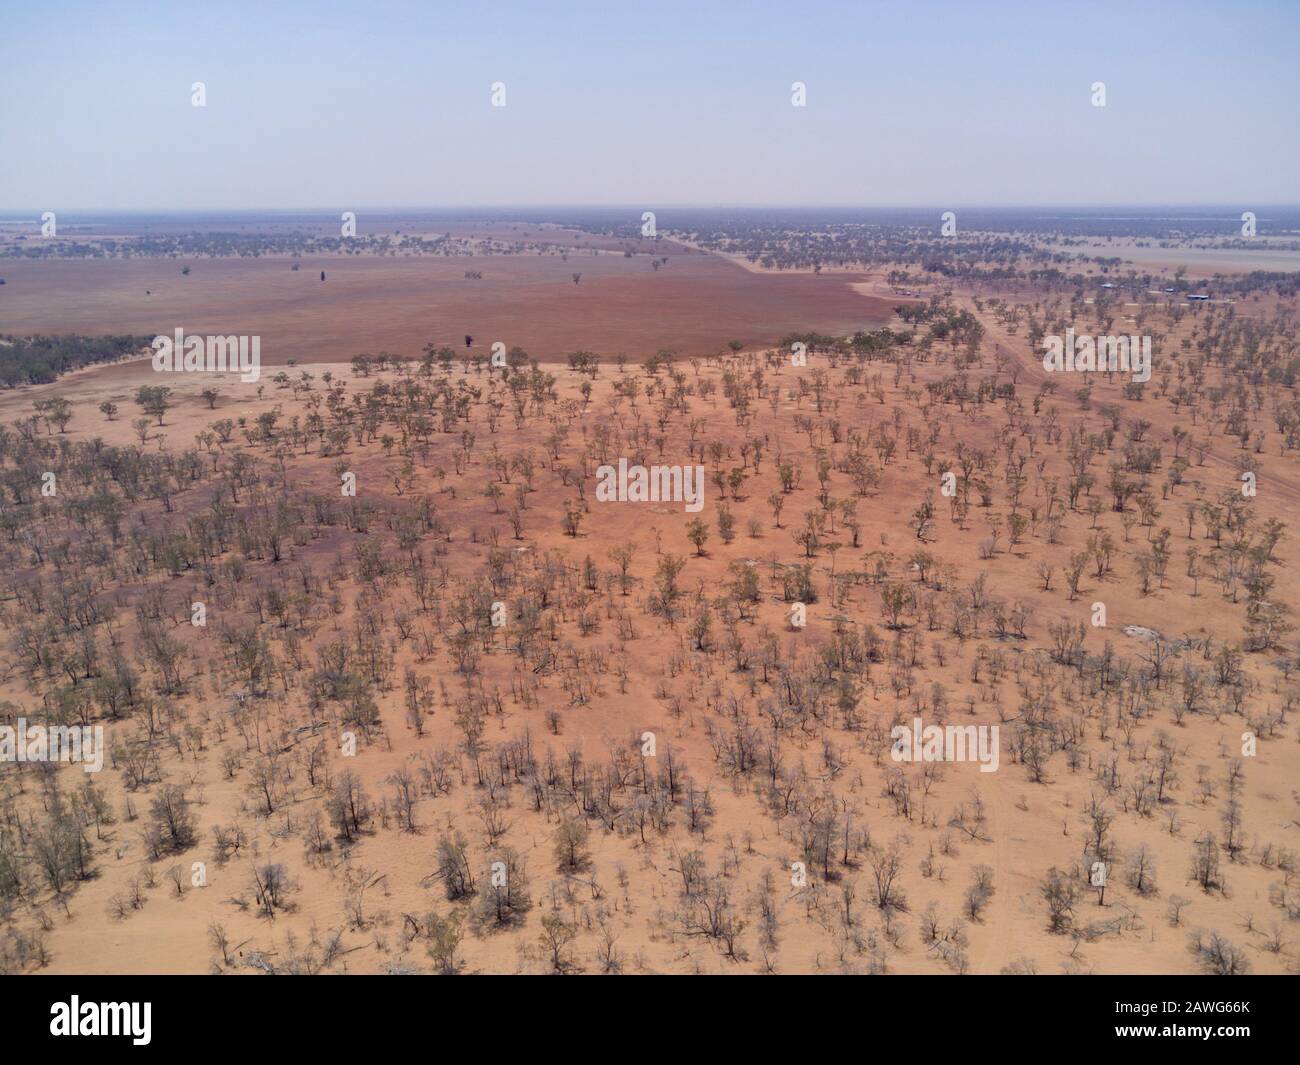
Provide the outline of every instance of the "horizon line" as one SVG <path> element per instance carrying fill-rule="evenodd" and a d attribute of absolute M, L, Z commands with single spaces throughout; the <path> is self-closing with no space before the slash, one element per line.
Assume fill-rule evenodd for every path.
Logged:
<path fill-rule="evenodd" d="M 330 213 L 341 209 L 357 211 L 540 210 L 618 209 L 641 210 L 650 206 L 658 209 L 839 210 L 940 210 L 966 209 L 989 210 L 1042 209 L 1131 209 L 1170 208 L 1207 210 L 1224 208 L 1231 210 L 1262 207 L 1300 209 L 1300 202 L 1255 202 L 1241 201 L 1159 201 L 982 203 L 967 202 L 903 203 L 790 203 L 685 202 L 537 203 L 445 204 L 365 204 L 343 207 L 338 205 L 294 206 L 259 205 L 249 206 L 169 206 L 127 207 L 75 206 L 57 208 L 68 212 L 135 214 L 143 213 L 252 212 L 274 212 L 303 214 Z M 0 207 L 0 214 L 49 210 L 59 206 L 46 204 L 39 207 Z"/>

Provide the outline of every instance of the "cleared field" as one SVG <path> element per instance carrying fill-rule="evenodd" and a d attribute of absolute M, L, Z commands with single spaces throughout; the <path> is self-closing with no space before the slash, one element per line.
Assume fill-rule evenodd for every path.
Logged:
<path fill-rule="evenodd" d="M 262 336 L 263 362 L 346 361 L 356 354 L 386 351 L 415 357 L 427 343 L 461 346 L 467 334 L 483 349 L 498 340 L 547 362 L 561 360 L 570 352 L 585 349 L 639 360 L 662 348 L 684 355 L 714 354 L 735 338 L 749 345 L 768 345 L 796 329 L 843 333 L 877 327 L 888 319 L 891 302 L 858 294 L 851 286 L 860 277 L 759 276 L 718 258 L 669 247 L 660 255 L 669 261 L 655 271 L 650 256 L 592 251 L 545 255 L 503 255 L 397 259 L 328 257 L 304 258 L 296 272 L 287 258 L 257 259 L 110 261 L 83 260 L 6 262 L 0 270 L 8 283 L 0 290 L 0 332 L 30 335 L 50 332 L 169 334 L 179 325 L 190 332 Z M 465 271 L 482 271 L 482 280 L 467 280 Z"/>

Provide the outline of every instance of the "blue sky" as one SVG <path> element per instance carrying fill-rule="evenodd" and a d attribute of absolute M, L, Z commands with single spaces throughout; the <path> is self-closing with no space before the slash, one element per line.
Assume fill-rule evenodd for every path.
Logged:
<path fill-rule="evenodd" d="M 0 205 L 13 208 L 342 208 L 495 204 L 801 204 L 814 205 L 1204 203 L 1294 203 L 1300 186 L 1300 3 L 799 3 L 504 3 L 105 3 L 8 4 L 0 34 Z M 793 81 L 807 83 L 807 108 L 790 106 Z M 491 107 L 490 85 L 505 82 L 507 107 Z M 1090 85 L 1106 83 L 1107 107 L 1092 107 Z M 206 83 L 207 107 L 190 106 L 194 81 Z"/>

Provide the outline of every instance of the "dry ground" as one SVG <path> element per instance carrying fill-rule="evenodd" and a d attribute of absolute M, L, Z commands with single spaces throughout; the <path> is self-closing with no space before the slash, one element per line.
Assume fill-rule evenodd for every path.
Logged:
<path fill-rule="evenodd" d="M 916 805 L 904 818 L 884 792 L 891 761 L 876 732 L 835 729 L 786 739 L 786 764 L 806 767 L 810 792 L 831 792 L 852 806 L 877 847 L 900 843 L 907 905 L 895 943 L 871 897 L 872 869 L 865 852 L 813 890 L 791 886 L 797 818 L 774 819 L 756 793 L 759 776 L 724 773 L 708 740 L 733 692 L 756 721 L 765 686 L 731 671 L 724 654 L 693 651 L 684 623 L 672 629 L 642 611 L 662 552 L 687 557 L 680 583 L 690 597 L 719 595 L 732 562 L 754 561 L 763 573 L 763 600 L 748 635 L 767 625 L 793 658 L 832 638 L 837 618 L 886 632 L 877 588 L 863 582 L 832 605 L 829 576 L 884 558 L 892 576 L 911 581 L 906 560 L 919 545 L 906 520 L 938 482 L 903 446 L 859 509 L 861 547 L 819 552 L 813 563 L 821 594 L 803 631 L 790 630 L 772 564 L 800 561 L 790 531 L 815 504 L 814 447 L 795 422 L 816 412 L 795 381 L 827 363 L 819 355 L 805 371 L 782 365 L 767 376 L 781 395 L 742 430 L 720 395 L 689 401 L 704 438 L 723 441 L 732 467 L 743 438 L 766 438 L 764 465 L 731 504 L 739 532 L 730 545 L 717 538 L 715 489 L 702 515 L 712 533 L 705 555 L 694 556 L 680 505 L 592 505 L 576 538 L 560 530 L 567 491 L 544 461 L 520 542 L 481 492 L 490 479 L 487 448 L 545 453 L 546 424 L 489 432 L 475 412 L 479 443 L 465 475 L 438 479 L 456 440 L 435 433 L 431 456 L 415 464 L 416 492 L 431 494 L 453 533 L 443 561 L 457 580 L 484 566 L 493 529 L 506 549 L 537 558 L 554 549 L 576 566 L 588 554 L 606 572 L 612 545 L 636 544 L 633 595 L 595 596 L 599 632 L 580 637 L 566 615 L 563 639 L 626 664 L 627 682 L 603 672 L 588 703 L 573 706 L 554 676 L 543 679 L 538 708 L 510 698 L 513 658 L 499 641 L 481 669 L 507 696 L 483 737 L 489 747 L 528 732 L 538 752 L 577 749 L 594 764 L 648 729 L 673 746 L 716 807 L 704 832 L 690 832 L 680 817 L 648 843 L 592 825 L 590 867 L 564 877 L 551 854 L 557 816 L 535 813 L 521 788 L 510 792 L 505 840 L 527 858 L 534 905 L 523 928 L 466 937 L 461 949 L 468 972 L 546 971 L 550 964 L 538 941 L 542 914 L 559 913 L 578 929 L 568 955 L 575 968 L 600 971 L 598 911 L 605 909 L 624 971 L 677 972 L 779 972 L 942 972 L 948 968 L 919 940 L 919 915 L 934 901 L 948 923 L 957 918 L 974 866 L 990 866 L 996 893 L 979 920 L 966 923 L 969 971 L 993 973 L 1026 958 L 1041 972 L 1196 972 L 1186 941 L 1190 928 L 1214 929 L 1244 948 L 1254 972 L 1295 971 L 1296 928 L 1269 899 L 1282 874 L 1258 861 L 1263 844 L 1297 848 L 1297 738 L 1290 721 L 1247 762 L 1242 803 L 1251 853 L 1224 868 L 1229 892 L 1206 893 L 1187 878 L 1195 838 L 1220 831 L 1227 767 L 1240 746 L 1242 718 L 1198 712 L 1176 725 L 1165 708 L 1138 727 L 1131 746 L 1115 727 L 1104 741 L 1091 726 L 1084 763 L 1072 771 L 1058 752 L 1041 783 L 1013 758 L 1009 740 L 1020 705 L 1016 663 L 1049 646 L 1048 623 L 1085 619 L 1094 600 L 1107 603 L 1108 628 L 1087 630 L 1086 648 L 1134 658 L 1147 650 L 1124 626 L 1145 626 L 1173 639 L 1237 641 L 1243 614 L 1206 578 L 1195 598 L 1182 570 L 1183 533 L 1180 502 L 1233 489 L 1232 443 L 1217 438 L 1210 458 L 1164 507 L 1177 553 L 1167 583 L 1151 595 L 1140 595 L 1130 563 L 1149 531 L 1139 526 L 1130 547 L 1113 512 L 1099 519 L 1121 544 L 1117 573 L 1100 582 L 1087 575 L 1078 601 L 1036 580 L 1040 560 L 1062 564 L 1090 533 L 1085 515 L 1071 515 L 1056 545 L 1039 531 L 983 560 L 979 550 L 1004 502 L 954 525 L 941 499 L 931 551 L 965 584 L 983 571 L 994 594 L 1029 606 L 1028 640 L 996 639 L 988 625 L 964 641 L 911 621 L 922 642 L 910 692 L 895 693 L 884 662 L 861 684 L 859 716 L 883 724 L 939 681 L 948 695 L 947 720 L 1002 725 L 1002 768 L 984 775 L 974 763 L 945 766 L 923 796 L 919 765 L 908 767 Z M 175 263 L 37 263 L 7 268 L 4 329 L 47 329 L 53 305 L 63 329 L 153 332 L 181 321 L 195 331 L 261 332 L 269 362 L 291 353 L 298 373 L 347 377 L 349 394 L 371 386 L 337 364 L 356 353 L 499 335 L 546 359 L 580 347 L 605 355 L 591 404 L 568 419 L 571 448 L 605 424 L 633 425 L 628 404 L 610 404 L 613 353 L 709 352 L 734 337 L 764 341 L 798 327 L 841 333 L 882 321 L 879 308 L 841 278 L 761 278 L 706 256 L 681 255 L 653 277 L 643 258 L 486 259 L 484 282 L 462 282 L 463 260 L 307 262 L 294 274 L 283 261 L 203 262 L 185 279 Z M 451 793 L 418 802 L 416 833 L 377 823 L 356 846 L 308 860 L 297 832 L 320 796 L 297 772 L 270 817 L 258 814 L 248 775 L 252 752 L 232 780 L 220 771 L 219 751 L 246 745 L 231 729 L 219 740 L 212 724 L 229 711 L 231 693 L 212 634 L 181 627 L 195 670 L 182 710 L 205 731 L 203 750 L 166 758 L 170 778 L 187 780 L 200 824 L 200 844 L 174 862 L 207 861 L 209 884 L 175 896 L 163 875 L 173 861 L 146 862 L 135 825 L 119 818 L 97 842 L 97 875 L 72 893 L 65 914 L 47 897 L 13 915 L 20 925 L 48 922 L 49 972 L 207 972 L 215 963 L 208 927 L 222 922 L 245 959 L 255 950 L 278 966 L 340 929 L 346 951 L 329 970 L 429 969 L 423 939 L 408 943 L 406 915 L 456 911 L 434 879 L 436 840 L 453 825 L 471 838 L 480 873 L 491 858 L 473 809 L 483 796 L 462 753 Z M 1050 934 L 1039 886 L 1046 870 L 1078 862 L 1099 765 L 1113 757 L 1128 777 L 1163 733 L 1177 749 L 1181 780 L 1153 817 L 1138 816 L 1110 797 L 1119 852 L 1147 844 L 1157 863 L 1159 892 L 1143 899 L 1115 873 L 1104 907 L 1086 890 L 1076 909 L 1078 925 L 1112 923 L 1086 938 Z M 397 640 L 398 684 L 381 696 L 382 732 L 348 761 L 330 744 L 333 769 L 354 768 L 375 800 L 419 753 L 460 744 L 452 708 L 438 700 L 420 740 L 403 720 L 400 670 L 409 664 L 460 692 L 448 654 L 425 659 Z M 80 371 L 52 385 L 0 394 L 0 421 L 10 423 L 42 396 L 62 395 L 75 405 L 66 438 L 132 444 L 133 390 L 158 381 L 146 361 Z M 180 450 L 213 418 L 248 418 L 279 406 L 282 424 L 307 408 L 288 390 L 224 379 L 215 412 L 197 394 L 211 379 L 172 376 L 178 402 L 147 446 Z M 680 855 L 695 848 L 726 879 L 745 923 L 735 958 L 677 921 Z M 825 414 L 859 430 L 920 416 L 905 391 L 943 374 L 930 362 L 895 386 L 889 366 L 867 364 L 886 400 L 838 380 Z M 1297 463 L 1270 449 L 1254 513 L 1293 524 L 1300 510 Z M 952 456 L 957 443 L 996 449 L 1006 426 L 999 405 L 967 414 L 946 406 L 937 451 Z M 270 921 L 248 909 L 250 863 L 281 860 L 294 879 L 293 908 Z M 368 441 L 345 456 L 363 496 L 396 505 L 392 476 L 402 461 Z M 1043 375 L 1026 343 L 984 314 L 986 373 L 998 348 L 1020 365 L 1023 397 Z M 335 492 L 333 461 L 308 454 L 288 461 L 289 490 Z M 1280 709 L 1288 687 L 1265 655 L 1249 657 L 1253 707 Z M 774 877 L 780 922 L 777 947 L 761 949 L 755 898 L 763 874 Z M 767 503 L 779 451 L 803 468 L 777 528 Z M 210 858 L 210 827 L 237 822 L 249 832 L 246 850 L 224 866 Z M 967 840 L 947 824 L 954 809 L 977 793 L 988 810 L 985 839 Z M 1295 533 L 1278 546 L 1276 598 L 1300 603 Z M 354 537 L 338 530 L 290 552 L 323 572 Z M 110 900 L 152 863 L 158 881 L 125 919 L 109 917 Z M 278 715 L 305 721 L 303 691 L 291 681 L 272 696 Z M 30 707 L 40 696 L 11 662 L 4 695 Z M 1176 417 L 1150 400 L 1139 409 L 1165 446 Z M 352 604 L 313 623 L 320 640 L 347 630 Z M 164 582 L 178 604 L 204 594 L 195 575 Z M 671 427 L 664 461 L 686 462 L 684 418 Z M 282 581 L 290 563 L 252 565 L 254 586 Z M 554 366 L 560 397 L 580 403 L 578 375 Z M 344 912 L 350 881 L 371 883 L 361 914 Z M 112 769 L 100 781 L 119 811 L 128 794 Z M 974 664 L 1001 652 L 1008 670 L 995 682 Z M 1059 692 L 1065 714 L 1090 700 L 1066 683 Z M 1168 898 L 1186 896 L 1182 928 L 1167 920 Z M 1282 926 L 1283 950 L 1263 949 L 1272 921 Z M 110 424 L 94 408 L 108 397 L 124 412 Z M 635 639 L 618 634 L 617 611 L 632 614 Z M 1063 423 L 1082 416 L 1064 395 L 1056 396 Z M 1212 799 L 1197 798 L 1197 773 L 1216 782 Z M 1112 384 L 1097 393 L 1137 416 Z M 721 383 L 723 365 L 686 374 Z M 1060 472 L 1062 455 L 1039 442 L 1051 470 Z M 559 735 L 549 732 L 543 709 L 559 711 Z M 61 769 L 65 788 L 81 785 L 78 769 Z M 845 922 L 843 884 L 857 885 Z M 39 809 L 39 792 L 30 780 L 24 802 Z M 845 477 L 834 473 L 836 495 L 851 496 Z M 149 503 L 146 522 L 165 520 Z M 387 594 L 410 600 L 398 582 Z"/>

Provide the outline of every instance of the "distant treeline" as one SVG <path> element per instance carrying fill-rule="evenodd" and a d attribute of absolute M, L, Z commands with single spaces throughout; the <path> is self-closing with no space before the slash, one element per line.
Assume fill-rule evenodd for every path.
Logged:
<path fill-rule="evenodd" d="M 16 337 L 0 336 L 0 385 L 8 389 L 21 384 L 39 384 L 52 382 L 63 374 L 87 365 L 115 361 L 147 349 L 153 338 L 146 336 L 119 335 L 97 336 L 65 335 L 61 336 Z"/>

